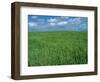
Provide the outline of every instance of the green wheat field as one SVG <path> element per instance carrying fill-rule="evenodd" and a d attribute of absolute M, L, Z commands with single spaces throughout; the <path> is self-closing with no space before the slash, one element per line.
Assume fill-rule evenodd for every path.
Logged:
<path fill-rule="evenodd" d="M 87 32 L 70 32 L 66 31 L 68 32 L 28 32 L 28 66 L 40 66 L 57 65 L 64 65 L 81 64 L 87 64 L 88 59 L 87 56 Z"/>

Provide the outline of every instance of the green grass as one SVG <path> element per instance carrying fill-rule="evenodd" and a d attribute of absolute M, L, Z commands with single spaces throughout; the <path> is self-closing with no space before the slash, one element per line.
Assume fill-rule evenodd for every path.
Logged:
<path fill-rule="evenodd" d="M 39 66 L 56 65 L 63 65 L 80 64 L 86 64 L 88 60 L 87 59 L 87 33 L 85 32 L 29 32 L 28 35 L 28 66 Z"/>

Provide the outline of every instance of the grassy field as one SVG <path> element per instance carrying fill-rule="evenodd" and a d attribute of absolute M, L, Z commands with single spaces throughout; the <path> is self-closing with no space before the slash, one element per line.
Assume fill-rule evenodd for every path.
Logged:
<path fill-rule="evenodd" d="M 87 59 L 87 33 L 85 32 L 29 32 L 28 35 L 28 66 L 40 66 L 57 65 L 63 65 L 80 64 L 86 64 L 88 60 Z"/>

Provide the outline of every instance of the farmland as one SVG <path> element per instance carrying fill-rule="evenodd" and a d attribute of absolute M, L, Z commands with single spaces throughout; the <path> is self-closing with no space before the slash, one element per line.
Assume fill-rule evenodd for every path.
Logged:
<path fill-rule="evenodd" d="M 80 64 L 86 64 L 88 60 L 87 55 L 87 32 L 28 32 L 28 66 L 40 66 L 57 65 L 63 65 Z"/>

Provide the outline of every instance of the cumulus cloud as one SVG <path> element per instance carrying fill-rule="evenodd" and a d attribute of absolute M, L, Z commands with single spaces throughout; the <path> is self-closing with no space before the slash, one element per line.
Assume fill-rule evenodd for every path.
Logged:
<path fill-rule="evenodd" d="M 33 22 L 30 22 L 28 23 L 29 27 L 37 26 L 37 23 Z"/>
<path fill-rule="evenodd" d="M 50 24 L 49 22 L 50 26 L 56 26 L 56 23 L 50 22 Z"/>
<path fill-rule="evenodd" d="M 57 23 L 59 24 L 57 25 L 64 25 L 69 23 L 66 21 L 62 21 Z"/>
<path fill-rule="evenodd" d="M 76 24 L 80 24 L 81 22 L 81 18 L 72 18 L 68 20 L 69 23 Z"/>
<path fill-rule="evenodd" d="M 57 22 L 57 19 L 55 18 L 52 18 L 48 19 L 48 22 Z"/>

